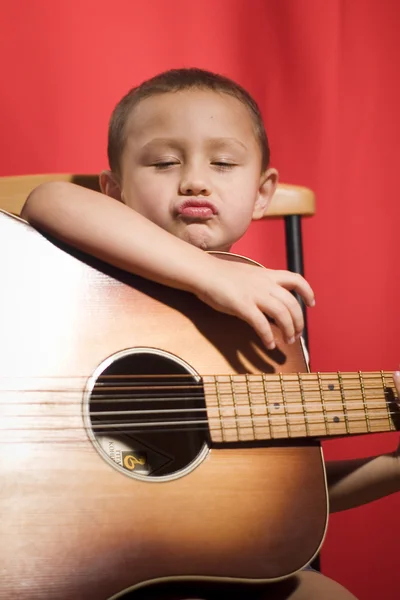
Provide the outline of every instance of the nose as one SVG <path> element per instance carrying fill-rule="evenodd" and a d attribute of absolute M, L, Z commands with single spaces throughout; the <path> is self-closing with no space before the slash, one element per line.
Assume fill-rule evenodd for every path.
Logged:
<path fill-rule="evenodd" d="M 205 177 L 201 173 L 198 169 L 191 168 L 183 171 L 181 182 L 180 180 L 179 192 L 181 195 L 190 196 L 209 196 L 211 193 L 211 187 Z"/>

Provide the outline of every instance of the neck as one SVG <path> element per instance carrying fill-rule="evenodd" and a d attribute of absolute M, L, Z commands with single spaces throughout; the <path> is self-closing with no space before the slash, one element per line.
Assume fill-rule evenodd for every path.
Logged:
<path fill-rule="evenodd" d="M 400 428 L 400 411 L 395 400 L 395 389 L 392 373 L 382 371 L 367 373 L 316 373 L 207 376 L 203 378 L 211 438 L 215 442 L 229 442 L 301 438 L 321 438 L 393 431 Z"/>

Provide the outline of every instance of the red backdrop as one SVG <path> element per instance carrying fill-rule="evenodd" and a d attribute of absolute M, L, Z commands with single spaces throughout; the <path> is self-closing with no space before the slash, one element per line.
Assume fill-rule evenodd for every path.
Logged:
<path fill-rule="evenodd" d="M 309 315 L 313 370 L 356 370 L 395 369 L 400 361 L 399 330 L 399 243 L 400 205 L 396 188 L 399 153 L 400 126 L 397 111 L 400 104 L 398 23 L 400 10 L 397 0 L 279 0 L 179 0 L 143 2 L 136 0 L 54 2 L 50 0 L 16 0 L 3 5 L 0 45 L 2 66 L 0 175 L 49 172 L 96 172 L 106 166 L 106 133 L 109 114 L 122 93 L 145 78 L 170 67 L 197 66 L 219 71 L 238 80 L 254 94 L 263 109 L 272 147 L 274 165 L 280 169 L 282 180 L 312 187 L 318 196 L 318 215 L 303 224 L 307 275 L 316 290 L 317 306 Z M 400 495 L 333 517 L 322 557 L 323 571 L 349 587 L 361 600 L 398 599 L 397 582 Z M 255 224 L 237 249 L 273 267 L 284 266 L 282 224 L 264 222 Z M 397 436 L 389 435 L 331 442 L 325 446 L 327 457 L 348 457 L 388 451 L 395 447 Z"/>

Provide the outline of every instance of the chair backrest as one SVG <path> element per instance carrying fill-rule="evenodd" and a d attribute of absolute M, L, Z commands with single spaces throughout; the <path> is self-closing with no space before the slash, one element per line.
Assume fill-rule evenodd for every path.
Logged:
<path fill-rule="evenodd" d="M 288 269 L 304 275 L 302 239 L 301 234 L 301 217 L 315 215 L 315 198 L 313 193 L 309 188 L 285 184 L 279 184 L 272 200 L 263 218 L 284 218 L 285 222 L 286 248 Z M 96 191 L 100 191 L 98 179 L 98 175 L 90 174 L 44 174 L 42 175 L 31 175 L 0 177 L 0 209 L 13 214 L 19 215 L 24 204 L 31 191 L 42 183 L 53 181 L 62 181 L 71 182 Z M 307 323 L 305 324 L 304 337 L 307 347 L 308 341 Z M 298 297 L 303 310 L 306 322 L 306 312 L 305 307 L 300 297 Z"/>
<path fill-rule="evenodd" d="M 51 174 L 45 174 L 43 175 L 26 175 L 20 176 L 0 177 L 0 209 L 15 214 L 19 215 L 23 205 L 27 197 L 34 188 L 43 183 L 53 181 L 65 181 L 74 183 L 94 190 L 99 191 L 98 175 Z M 279 184 L 273 199 L 265 215 L 266 218 L 277 217 L 283 217 L 292 215 L 309 216 L 315 214 L 315 201 L 313 192 L 308 188 L 284 184 Z"/>

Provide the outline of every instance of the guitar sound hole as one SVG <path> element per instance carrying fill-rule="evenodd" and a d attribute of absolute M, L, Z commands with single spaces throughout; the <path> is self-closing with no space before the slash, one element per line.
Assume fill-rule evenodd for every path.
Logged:
<path fill-rule="evenodd" d="M 209 434 L 203 387 L 199 377 L 191 367 L 173 355 L 154 349 L 132 349 L 116 354 L 100 366 L 93 377 L 88 400 L 88 416 L 94 444 L 105 459 L 122 472 L 138 479 L 166 479 L 183 475 L 196 466 L 208 453 Z"/>

